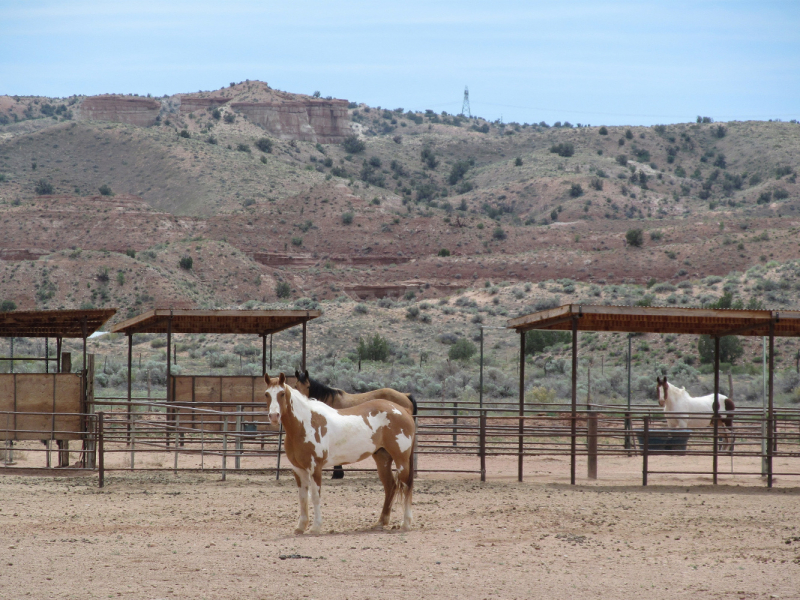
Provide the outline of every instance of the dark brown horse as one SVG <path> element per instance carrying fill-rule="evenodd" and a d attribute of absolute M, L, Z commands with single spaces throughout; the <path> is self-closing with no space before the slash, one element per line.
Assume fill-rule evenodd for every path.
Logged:
<path fill-rule="evenodd" d="M 417 407 L 416 402 L 410 393 L 405 393 L 389 388 L 385 388 L 358 394 L 350 394 L 340 389 L 330 387 L 311 378 L 307 370 L 302 373 L 296 370 L 295 374 L 296 378 L 295 388 L 306 396 L 322 402 L 336 409 L 342 409 L 351 408 L 371 400 L 381 399 L 390 401 L 406 409 L 413 415 L 417 415 Z M 344 478 L 344 471 L 341 465 L 335 465 L 332 478 L 339 479 Z"/>

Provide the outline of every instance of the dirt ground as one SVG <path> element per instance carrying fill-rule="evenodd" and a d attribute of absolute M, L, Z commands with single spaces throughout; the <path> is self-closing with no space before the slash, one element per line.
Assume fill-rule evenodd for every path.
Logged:
<path fill-rule="evenodd" d="M 526 459 L 524 483 L 516 482 L 516 459 L 496 458 L 488 462 L 488 481 L 482 484 L 476 474 L 419 473 L 414 489 L 415 530 L 371 531 L 382 501 L 382 490 L 374 473 L 351 473 L 343 480 L 323 483 L 323 536 L 294 536 L 298 507 L 293 477 L 258 471 L 229 473 L 224 483 L 218 473 L 110 472 L 101 490 L 95 477 L 51 477 L 0 474 L 0 598 L 264 599 L 503 598 L 800 598 L 800 478 L 777 477 L 775 489 L 767 490 L 759 476 L 725 475 L 715 487 L 705 475 L 650 475 L 650 487 L 640 487 L 641 458 L 601 457 L 599 481 L 587 481 L 585 463 L 578 464 L 578 486 L 570 486 L 568 458 L 544 457 Z M 651 469 L 707 469 L 708 457 L 651 457 Z M 475 469 L 477 459 L 421 456 L 419 468 Z M 797 471 L 796 460 L 776 463 L 776 470 Z M 392 523 L 400 522 L 397 508 Z"/>

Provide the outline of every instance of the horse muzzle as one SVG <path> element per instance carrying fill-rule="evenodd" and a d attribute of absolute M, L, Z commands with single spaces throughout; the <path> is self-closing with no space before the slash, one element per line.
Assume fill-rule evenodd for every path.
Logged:
<path fill-rule="evenodd" d="M 271 425 L 275 425 L 279 424 L 280 420 L 280 413 L 269 413 L 269 418 Z"/>

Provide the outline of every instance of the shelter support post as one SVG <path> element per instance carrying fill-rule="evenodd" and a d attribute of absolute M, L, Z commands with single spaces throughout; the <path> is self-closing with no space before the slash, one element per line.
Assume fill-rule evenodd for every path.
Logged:
<path fill-rule="evenodd" d="M 266 334 L 264 334 L 260 337 L 262 337 L 262 376 L 266 375 L 267 371 L 266 360 L 266 350 L 267 352 L 266 344 L 267 346 Z"/>
<path fill-rule="evenodd" d="M 631 420 L 630 416 L 631 406 L 631 357 L 632 335 L 628 333 L 627 372 L 627 410 L 624 423 L 625 429 L 624 449 L 631 449 L 632 443 L 630 429 L 631 431 Z"/>
<path fill-rule="evenodd" d="M 167 360 L 166 379 L 166 388 L 167 416 L 168 429 L 165 433 L 166 443 L 167 448 L 170 444 L 169 425 L 173 420 L 173 417 L 171 407 L 169 406 L 172 399 L 171 392 L 171 378 L 172 338 L 172 311 L 170 311 L 170 316 L 167 321 L 167 349 L 166 356 Z"/>
<path fill-rule="evenodd" d="M 98 483 L 100 488 L 104 488 L 104 477 L 105 473 L 104 462 L 104 412 L 100 411 L 97 416 L 97 440 L 98 462 L 98 475 L 99 479 Z"/>
<path fill-rule="evenodd" d="M 307 346 L 307 322 L 305 319 L 302 323 L 302 364 L 301 368 L 304 373 L 306 370 Z"/>
<path fill-rule="evenodd" d="M 719 442 L 718 438 L 719 430 L 719 375 L 720 353 L 720 336 L 714 336 L 714 399 L 712 404 L 713 414 L 713 483 L 715 486 L 718 482 L 718 460 Z"/>
<path fill-rule="evenodd" d="M 598 421 L 597 412 L 590 408 L 588 412 L 587 427 L 587 444 L 588 448 L 587 469 L 587 475 L 589 479 L 596 480 L 597 476 L 598 427 Z"/>
<path fill-rule="evenodd" d="M 518 461 L 518 481 L 523 482 L 523 462 L 524 440 L 523 436 L 524 432 L 524 387 L 525 365 L 525 339 L 526 335 L 524 331 L 520 331 L 520 358 L 519 381 L 519 422 Z"/>
<path fill-rule="evenodd" d="M 775 324 L 773 319 L 769 324 L 769 331 L 768 372 L 768 402 L 767 437 L 767 484 L 769 488 L 773 487 L 773 462 L 775 433 L 774 396 L 774 336 Z"/>
<path fill-rule="evenodd" d="M 578 321 L 577 317 L 572 317 L 572 350 L 571 403 L 571 423 L 570 460 L 570 481 L 571 485 L 575 485 L 576 479 L 576 453 L 577 419 L 577 350 L 578 335 L 577 333 L 578 325 Z"/>
<path fill-rule="evenodd" d="M 127 444 L 131 445 L 131 429 L 132 407 L 132 333 L 127 333 L 128 343 L 127 366 L 127 397 L 126 418 Z"/>
<path fill-rule="evenodd" d="M 643 440 L 642 455 L 643 459 L 642 476 L 642 485 L 647 487 L 648 481 L 648 475 L 649 467 L 648 463 L 649 453 L 649 431 L 650 417 L 646 415 L 643 420 Z"/>

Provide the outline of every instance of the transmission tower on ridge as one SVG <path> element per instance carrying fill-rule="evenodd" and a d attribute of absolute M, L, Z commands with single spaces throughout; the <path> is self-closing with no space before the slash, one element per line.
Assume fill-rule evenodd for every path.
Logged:
<path fill-rule="evenodd" d="M 469 91 L 467 86 L 465 86 L 464 94 L 461 114 L 471 119 L 471 114 L 469 96 Z"/>

